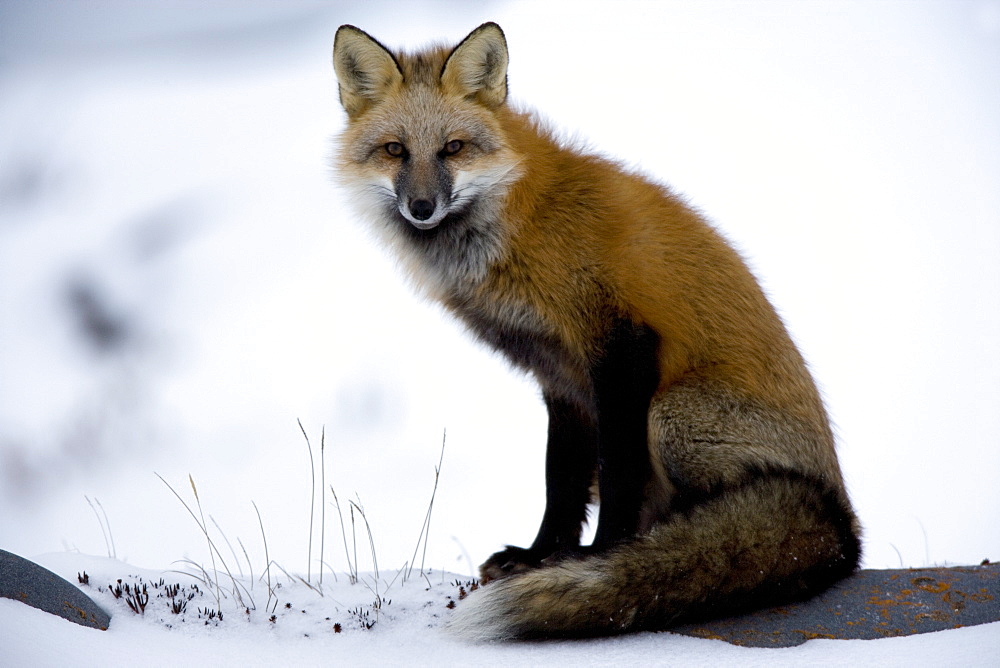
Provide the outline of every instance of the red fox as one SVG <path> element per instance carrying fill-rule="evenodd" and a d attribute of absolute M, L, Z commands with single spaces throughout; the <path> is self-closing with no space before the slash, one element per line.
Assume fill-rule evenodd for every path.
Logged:
<path fill-rule="evenodd" d="M 345 24 L 337 31 L 332 58 L 348 123 L 340 139 L 337 171 L 366 219 L 400 257 L 419 286 L 464 322 L 473 334 L 538 380 L 548 413 L 546 507 L 536 539 L 528 548 L 510 546 L 486 559 L 479 572 L 484 586 L 458 607 L 450 628 L 470 637 L 500 639 L 592 636 L 660 628 L 810 597 L 856 570 L 860 556 L 860 529 L 844 485 L 825 408 L 802 358 L 744 261 L 710 225 L 667 187 L 560 140 L 534 116 L 507 103 L 508 46 L 500 26 L 486 22 L 453 48 L 438 47 L 411 54 L 391 51 L 360 29 Z M 590 546 L 580 546 L 589 503 L 598 502 L 596 534 Z"/>

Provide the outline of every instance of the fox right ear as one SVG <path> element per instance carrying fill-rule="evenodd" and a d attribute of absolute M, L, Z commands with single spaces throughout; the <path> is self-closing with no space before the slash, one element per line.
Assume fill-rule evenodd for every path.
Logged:
<path fill-rule="evenodd" d="M 387 48 L 363 31 L 351 25 L 342 25 L 336 33 L 333 50 L 333 64 L 338 79 L 340 100 L 349 117 L 354 118 L 387 94 L 391 88 L 402 83 L 403 75 L 395 58 Z"/>

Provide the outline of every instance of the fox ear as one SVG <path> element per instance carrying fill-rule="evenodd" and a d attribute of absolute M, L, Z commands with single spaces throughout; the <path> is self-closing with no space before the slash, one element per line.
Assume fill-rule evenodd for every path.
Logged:
<path fill-rule="evenodd" d="M 443 67 L 441 75 L 441 81 L 443 85 L 480 102 L 491 108 L 500 106 L 505 101 L 507 94 L 507 76 L 508 54 L 505 36 L 499 25 L 491 22 L 482 25 L 470 33 L 450 54 Z"/>
<path fill-rule="evenodd" d="M 341 104 L 352 119 L 386 95 L 392 87 L 402 82 L 403 75 L 395 58 L 387 48 L 366 33 L 351 25 L 342 25 L 336 33 L 333 50 L 333 64 L 338 79 Z"/>

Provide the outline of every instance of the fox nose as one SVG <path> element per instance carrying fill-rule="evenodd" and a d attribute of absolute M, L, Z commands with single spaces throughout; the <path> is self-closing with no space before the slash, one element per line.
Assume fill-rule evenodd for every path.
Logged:
<path fill-rule="evenodd" d="M 420 221 L 424 221 L 430 218 L 434 214 L 435 206 L 433 202 L 425 199 L 417 199 L 410 202 L 409 207 L 410 211 L 414 218 Z"/>

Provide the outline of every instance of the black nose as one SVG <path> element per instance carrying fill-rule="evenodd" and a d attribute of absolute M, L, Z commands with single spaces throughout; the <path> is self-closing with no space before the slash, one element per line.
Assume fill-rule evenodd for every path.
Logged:
<path fill-rule="evenodd" d="M 424 199 L 418 199 L 410 202 L 409 208 L 411 213 L 415 219 L 422 221 L 429 219 L 433 215 L 435 208 L 434 202 Z"/>

